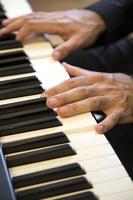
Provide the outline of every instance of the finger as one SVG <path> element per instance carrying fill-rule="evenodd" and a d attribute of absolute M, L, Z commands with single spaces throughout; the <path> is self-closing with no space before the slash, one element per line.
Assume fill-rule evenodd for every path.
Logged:
<path fill-rule="evenodd" d="M 0 34 L 7 34 L 13 31 L 15 31 L 19 29 L 20 29 L 20 28 L 24 22 L 24 19 L 21 19 L 17 20 L 13 21 L 15 22 L 9 23 L 10 24 L 4 27 L 4 28 L 0 30 Z"/>
<path fill-rule="evenodd" d="M 99 97 L 100 101 L 99 99 L 99 103 L 96 102 L 96 98 L 97 99 L 99 98 L 93 97 L 91 98 L 86 99 L 79 101 L 77 101 L 73 103 L 63 105 L 58 107 L 57 105 L 57 113 L 62 117 L 66 117 L 71 116 L 82 113 L 87 112 L 100 110 L 104 110 L 104 107 L 107 101 L 108 100 L 104 97 Z"/>
<path fill-rule="evenodd" d="M 85 70 L 81 68 L 74 66 L 71 65 L 64 62 L 62 64 L 70 76 L 74 77 L 78 76 L 85 75 L 88 73 L 88 70 Z"/>
<path fill-rule="evenodd" d="M 29 35 L 33 32 L 32 27 L 30 27 L 26 24 L 22 26 L 18 32 L 17 36 L 16 37 L 17 40 L 22 41 Z"/>
<path fill-rule="evenodd" d="M 70 38 L 66 41 L 65 41 L 55 48 L 54 52 L 53 53 L 53 58 L 56 60 L 61 60 L 71 53 L 72 52 L 79 48 L 80 44 L 81 43 L 77 43 L 77 37 L 74 36 Z"/>
<path fill-rule="evenodd" d="M 47 103 L 48 107 L 53 108 L 70 103 L 83 100 L 89 98 L 89 99 L 87 100 L 91 102 L 86 102 L 88 105 L 88 110 L 90 105 L 91 109 L 94 109 L 98 110 L 101 109 L 107 109 L 110 103 L 109 97 L 97 97 L 98 95 L 100 96 L 101 94 L 101 90 L 96 91 L 98 89 L 93 86 L 79 86 L 81 87 L 74 88 L 70 90 L 61 93 L 60 91 L 57 95 L 53 96 L 53 95 L 50 96 L 48 95 Z M 91 98 L 94 97 L 96 98 L 93 98 L 93 102 L 90 98 Z"/>
<path fill-rule="evenodd" d="M 82 100 L 88 97 L 89 96 L 88 92 L 89 94 L 87 87 L 78 87 L 80 88 L 75 88 L 59 94 L 53 97 L 49 97 L 47 100 L 47 103 L 48 107 L 54 108 L 55 107 L 56 107 L 70 103 L 74 103 L 73 102 Z"/>
<path fill-rule="evenodd" d="M 122 116 L 121 112 L 115 112 L 109 115 L 100 123 L 96 125 L 96 132 L 101 134 L 104 133 L 108 132 L 110 130 L 117 124 L 120 122 Z"/>
<path fill-rule="evenodd" d="M 91 83 L 88 78 L 89 77 L 82 76 L 78 76 L 80 77 L 75 77 L 67 80 L 49 89 L 44 92 L 44 97 L 47 94 L 48 97 L 51 97 L 61 93 L 67 92 L 67 91 L 72 90 L 71 93 L 71 95 L 75 96 L 76 92 L 77 94 L 79 89 L 81 93 L 85 96 L 87 96 L 87 93 L 88 95 L 90 91 L 92 94 L 92 89 L 94 94 L 95 88 L 95 87 L 91 86 L 93 87 L 88 88 L 86 88 L 86 86 L 90 87 L 89 86 Z M 74 93 L 72 89 L 75 89 L 75 91 Z M 64 95 L 63 93 L 62 97 Z M 67 93 L 66 94 L 67 97 Z"/>
<path fill-rule="evenodd" d="M 15 17 L 17 18 L 6 19 L 2 21 L 2 23 L 4 26 L 8 25 L 8 24 L 13 22 L 14 21 L 19 19 L 19 17 Z"/>
<path fill-rule="evenodd" d="M 24 22 L 19 31 L 17 35 L 17 39 L 20 40 L 25 40 L 23 39 L 32 33 L 36 33 L 38 34 L 45 33 L 54 34 L 55 32 L 59 34 L 63 33 L 62 32 L 62 28 L 60 26 L 56 26 L 56 24 L 54 22 L 48 23 L 43 20 L 34 19 L 33 21 L 33 19 L 29 19 L 29 20 Z"/>

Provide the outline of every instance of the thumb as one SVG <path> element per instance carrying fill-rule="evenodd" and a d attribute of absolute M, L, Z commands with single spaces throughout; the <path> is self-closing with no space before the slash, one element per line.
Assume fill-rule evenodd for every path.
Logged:
<path fill-rule="evenodd" d="M 75 77 L 80 76 L 86 74 L 86 70 L 80 68 L 75 66 L 73 66 L 64 62 L 62 64 L 68 73 L 71 77 Z"/>
<path fill-rule="evenodd" d="M 96 125 L 96 132 L 98 133 L 102 133 L 100 134 L 105 133 L 110 130 L 117 124 L 120 122 L 121 117 L 121 113 L 120 112 L 116 112 L 114 113 L 109 115 L 100 123 Z"/>
<path fill-rule="evenodd" d="M 71 37 L 71 38 L 66 41 L 65 41 L 55 48 L 53 53 L 53 57 L 54 59 L 59 61 L 60 59 L 60 61 L 72 52 L 77 49 L 78 49 L 77 40 L 76 41 L 75 37 Z"/>

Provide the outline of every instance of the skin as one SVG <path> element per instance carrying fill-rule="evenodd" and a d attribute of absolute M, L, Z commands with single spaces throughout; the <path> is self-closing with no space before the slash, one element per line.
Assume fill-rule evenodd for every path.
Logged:
<path fill-rule="evenodd" d="M 71 78 L 68 80 L 46 91 L 43 95 L 47 97 L 47 105 L 51 108 L 57 108 L 57 112 L 61 117 L 66 117 L 74 115 L 85 112 L 96 111 L 102 111 L 106 114 L 106 118 L 100 123 L 96 125 L 96 131 L 99 133 L 104 133 L 108 131 L 112 128 L 117 124 L 122 123 L 128 123 L 133 122 L 133 78 L 124 74 L 116 73 L 111 74 L 107 73 L 102 73 L 85 70 L 72 66 L 65 64 L 63 64 L 65 68 L 69 74 Z M 0 30 L 0 35 L 8 34 L 13 31 L 17 31 L 17 40 L 23 40 L 29 35 L 33 33 L 37 33 L 38 34 L 43 33 L 58 34 L 63 37 L 64 41 L 61 45 L 58 46 L 54 49 L 53 54 L 54 59 L 58 60 L 62 60 L 66 56 L 75 50 L 87 47 L 93 44 L 98 38 L 106 29 L 106 25 L 101 17 L 96 13 L 91 11 L 85 10 L 67 10 L 69 11 L 53 12 L 38 12 L 23 16 L 3 21 L 4 28 Z"/>
<path fill-rule="evenodd" d="M 125 123 L 129 123 L 133 122 L 133 80 L 130 76 L 120 73 L 106 73 L 94 72 L 86 70 L 63 63 L 64 67 L 72 78 L 69 79 L 56 86 L 49 89 L 43 93 L 43 96 L 47 96 L 47 103 L 48 107 L 53 108 L 57 108 L 57 112 L 60 116 L 65 117 L 72 116 L 80 113 L 94 111 L 102 111 L 106 114 L 106 118 L 100 123 L 96 125 L 96 131 L 99 133 L 104 133 L 108 131 L 113 128 L 116 124 Z"/>
<path fill-rule="evenodd" d="M 60 45 L 54 49 L 53 55 L 54 59 L 59 60 L 61 60 L 69 54 L 74 51 L 78 49 L 87 47 L 93 44 L 102 32 L 104 32 L 106 28 L 106 26 L 103 20 L 97 13 L 83 9 L 79 10 L 75 9 L 73 10 L 62 11 L 54 12 L 36 12 L 23 16 L 15 18 L 9 19 L 3 21 L 4 28 L 0 30 L 0 35 L 7 34 L 13 31 L 18 31 L 17 36 L 17 40 L 23 40 L 29 35 L 32 33 L 36 33 L 38 34 L 42 33 L 57 34 L 61 36 L 64 40 L 64 42 Z"/>

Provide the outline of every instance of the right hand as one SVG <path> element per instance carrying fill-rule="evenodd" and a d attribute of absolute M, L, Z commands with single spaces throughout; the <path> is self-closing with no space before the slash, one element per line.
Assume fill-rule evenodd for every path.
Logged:
<path fill-rule="evenodd" d="M 17 36 L 17 40 L 22 40 L 32 33 L 42 33 L 57 34 L 61 36 L 64 40 L 65 41 L 54 49 L 53 56 L 56 60 L 61 60 L 69 54 L 74 51 L 78 49 L 87 47 L 93 44 L 102 32 L 104 32 L 106 28 L 105 24 L 103 20 L 99 15 L 94 12 L 87 10 L 83 9 L 79 10 L 75 9 L 73 10 L 62 11 L 54 12 L 37 12 L 15 18 L 9 19 L 3 21 L 4 28 L 0 30 L 0 35 L 7 34 L 13 31 L 18 31 Z"/>

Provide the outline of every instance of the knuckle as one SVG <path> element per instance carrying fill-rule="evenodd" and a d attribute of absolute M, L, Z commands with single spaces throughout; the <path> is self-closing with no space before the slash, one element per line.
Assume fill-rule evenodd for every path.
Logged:
<path fill-rule="evenodd" d="M 94 102 L 93 102 L 95 106 L 96 109 L 102 109 L 104 104 L 105 103 L 103 98 L 101 97 L 95 97 Z"/>
<path fill-rule="evenodd" d="M 65 117 L 74 116 L 72 115 L 76 114 L 75 109 L 75 105 L 73 104 L 68 104 L 66 105 L 65 105 L 61 107 L 57 107 L 57 112 L 61 117 Z"/>
<path fill-rule="evenodd" d="M 67 107 L 68 111 L 70 115 L 76 114 L 78 112 L 78 108 L 76 104 L 77 103 L 71 103 L 73 104 L 68 104 Z"/>
<path fill-rule="evenodd" d="M 64 45 L 63 43 L 62 47 L 67 53 L 70 49 L 70 47 L 68 43 L 66 42 L 64 42 Z"/>
<path fill-rule="evenodd" d="M 69 101 L 66 95 L 57 95 L 56 97 L 58 101 L 58 105 L 61 106 L 59 105 L 64 105 Z"/>
<path fill-rule="evenodd" d="M 90 91 L 91 90 L 87 88 L 89 87 L 83 86 L 79 88 L 79 92 L 82 97 L 84 98 L 89 97 Z"/>
<path fill-rule="evenodd" d="M 68 88 L 72 88 L 77 86 L 78 81 L 74 78 L 69 79 L 67 82 L 66 80 L 66 84 L 68 85 Z"/>
<path fill-rule="evenodd" d="M 54 88 L 47 90 L 47 93 L 49 97 L 56 95 L 58 92 L 59 91 L 55 88 Z"/>

